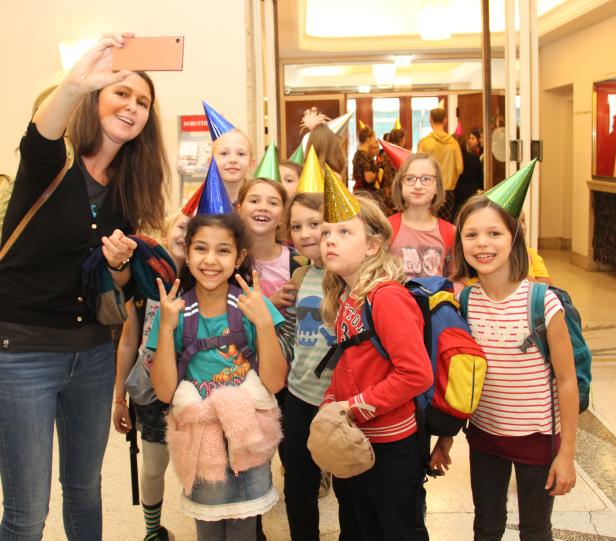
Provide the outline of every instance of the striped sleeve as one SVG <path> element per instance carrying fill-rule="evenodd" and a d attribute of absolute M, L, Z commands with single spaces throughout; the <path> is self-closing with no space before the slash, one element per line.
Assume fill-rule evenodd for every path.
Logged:
<path fill-rule="evenodd" d="M 546 330 L 549 326 L 550 322 L 555 314 L 560 311 L 564 311 L 562 304 L 554 292 L 548 289 L 546 292 L 544 299 L 544 314 Z"/>

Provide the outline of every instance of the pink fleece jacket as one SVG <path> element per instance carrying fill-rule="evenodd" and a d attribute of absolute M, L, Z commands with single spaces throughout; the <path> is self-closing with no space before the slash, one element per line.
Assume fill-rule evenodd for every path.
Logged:
<path fill-rule="evenodd" d="M 282 437 L 280 422 L 280 413 L 277 407 L 265 410 L 256 410 L 253 399 L 248 391 L 241 387 L 228 386 L 216 390 L 207 399 L 193 402 L 182 408 L 172 408 L 167 418 L 167 442 L 171 460 L 182 482 L 185 494 L 190 496 L 195 480 L 199 479 L 214 483 L 226 481 L 226 470 L 228 463 L 236 473 L 264 464 L 272 458 Z M 225 438 L 227 442 L 228 452 L 225 448 Z"/>

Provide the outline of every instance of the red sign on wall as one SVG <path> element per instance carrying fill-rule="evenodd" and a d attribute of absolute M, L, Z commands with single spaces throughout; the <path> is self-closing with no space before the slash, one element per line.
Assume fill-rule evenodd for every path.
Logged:
<path fill-rule="evenodd" d="M 209 131 L 205 115 L 182 115 L 181 118 L 181 132 L 205 132 Z"/>

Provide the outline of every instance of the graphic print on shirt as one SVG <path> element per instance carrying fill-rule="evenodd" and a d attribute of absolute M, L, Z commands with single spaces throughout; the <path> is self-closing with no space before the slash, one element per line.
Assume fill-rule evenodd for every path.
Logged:
<path fill-rule="evenodd" d="M 247 360 L 234 344 L 222 346 L 213 350 L 219 355 L 226 366 L 214 373 L 210 370 L 202 370 L 201 373 L 206 375 L 207 377 L 201 381 L 194 379 L 192 381 L 202 397 L 205 398 L 218 388 L 229 385 L 238 386 L 242 384 L 248 371 L 251 369 L 250 364 Z M 222 334 L 223 336 L 230 333 L 230 329 L 226 328 Z M 221 363 L 215 363 L 219 369 Z"/>
<path fill-rule="evenodd" d="M 344 304 L 342 321 L 340 325 L 341 337 L 341 341 L 349 339 L 352 336 L 360 333 L 364 331 L 363 323 L 361 317 L 361 310 L 358 311 L 347 303 Z"/>
<path fill-rule="evenodd" d="M 412 247 L 401 247 L 404 271 L 414 277 L 419 276 L 435 276 L 440 274 L 439 271 L 441 265 L 441 261 L 443 256 L 441 247 L 431 246 L 419 246 L 418 248 Z"/>
<path fill-rule="evenodd" d="M 335 336 L 330 334 L 323 324 L 320 309 L 321 298 L 314 296 L 307 296 L 301 300 L 297 306 L 296 312 L 297 322 L 299 329 L 297 336 L 297 342 L 299 346 L 311 347 L 316 344 L 319 334 L 325 338 L 327 345 L 331 347 L 335 341 Z"/>

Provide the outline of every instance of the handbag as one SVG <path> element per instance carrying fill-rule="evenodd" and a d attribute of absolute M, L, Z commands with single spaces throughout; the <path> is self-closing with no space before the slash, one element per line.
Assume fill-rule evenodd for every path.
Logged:
<path fill-rule="evenodd" d="M 42 206 L 56 190 L 65 176 L 68 170 L 72 167 L 74 160 L 74 148 L 67 136 L 63 138 L 66 149 L 66 160 L 64 166 L 57 175 L 47 187 L 20 221 L 8 238 L 0 251 L 0 262 L 4 259 L 7 253 L 19 238 L 28 224 Z"/>

